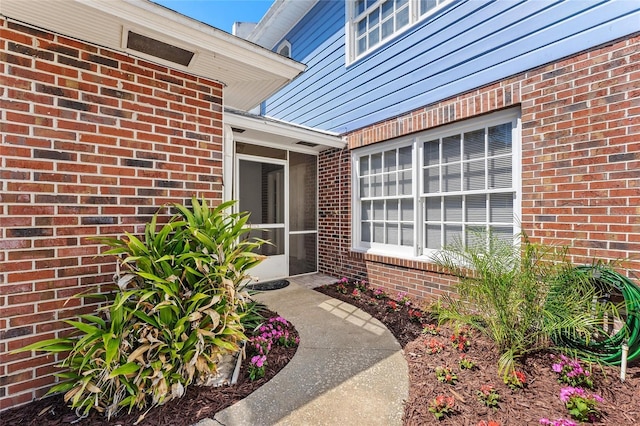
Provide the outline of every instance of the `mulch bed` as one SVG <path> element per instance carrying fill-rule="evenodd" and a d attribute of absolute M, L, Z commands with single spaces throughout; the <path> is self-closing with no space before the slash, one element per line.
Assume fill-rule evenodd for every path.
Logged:
<path fill-rule="evenodd" d="M 286 348 L 275 345 L 268 354 L 265 377 L 254 381 L 249 380 L 248 369 L 249 358 L 243 362 L 237 384 L 233 386 L 217 387 L 189 386 L 182 398 L 170 401 L 163 405 L 150 410 L 138 424 L 142 426 L 184 426 L 192 425 L 204 418 L 211 418 L 219 411 L 243 399 L 274 377 L 290 360 L 298 348 Z M 125 410 L 116 418 L 109 421 L 102 414 L 92 411 L 89 417 L 79 420 L 75 412 L 66 406 L 61 395 L 55 395 L 0 413 L 0 425 L 41 426 L 66 425 L 93 426 L 133 425 L 142 413 L 137 410 L 128 415 Z M 267 311 L 265 317 L 277 316 L 275 312 Z"/>
<path fill-rule="evenodd" d="M 422 334 L 425 324 L 433 324 L 433 319 L 426 315 L 419 321 L 410 318 L 408 307 L 402 306 L 397 310 L 389 310 L 386 300 L 375 299 L 370 289 L 356 297 L 352 297 L 353 285 L 347 284 L 347 295 L 337 291 L 335 285 L 316 288 L 319 292 L 347 302 L 362 309 L 382 321 L 403 346 L 409 369 L 409 397 L 405 404 L 404 425 L 422 425 L 429 424 L 477 426 L 492 420 L 501 425 L 538 425 L 540 418 L 570 418 L 559 396 L 560 385 L 551 369 L 552 361 L 549 354 L 539 354 L 523 360 L 522 370 L 526 375 L 528 383 L 525 389 L 513 391 L 501 381 L 497 372 L 497 352 L 491 341 L 477 333 L 472 334 L 465 356 L 477 365 L 473 370 L 462 370 L 457 366 L 461 354 L 451 343 L 452 329 L 445 325 L 441 327 L 438 335 Z M 237 386 L 221 388 L 189 387 L 185 396 L 149 411 L 139 425 L 192 425 L 202 418 L 213 417 L 215 413 L 247 396 L 275 375 L 293 357 L 296 348 L 275 347 L 269 354 L 267 371 L 265 378 L 252 382 L 248 380 L 246 361 Z M 594 366 L 593 371 L 596 392 L 606 401 L 600 405 L 604 415 L 595 425 L 640 425 L 640 366 L 636 363 L 628 369 L 626 382 L 620 384 L 618 368 Z M 67 425 L 77 420 L 77 416 L 63 404 L 62 396 L 54 396 L 3 412 L 0 416 L 0 425 Z M 429 402 L 439 395 L 452 396 L 455 400 L 455 413 L 437 422 L 428 410 Z M 82 425 L 132 425 L 141 413 L 125 414 L 109 422 L 96 412 L 89 417 L 73 424 Z M 500 395 L 499 409 L 487 408 L 477 400 L 477 391 L 485 384 L 492 384 Z M 460 379 L 454 386 L 437 381 L 434 372 L 436 366 L 452 367 Z M 441 342 L 443 347 L 439 353 L 431 354 L 429 348 L 431 338 Z"/>
<path fill-rule="evenodd" d="M 492 341 L 474 331 L 470 340 L 470 345 L 463 354 L 477 365 L 473 370 L 461 370 L 458 365 L 461 354 L 451 343 L 452 327 L 441 325 L 439 335 L 422 334 L 424 325 L 433 324 L 433 319 L 427 316 L 423 317 L 423 324 L 410 320 L 408 307 L 403 307 L 398 311 L 391 311 L 385 302 L 374 298 L 370 289 L 355 298 L 351 295 L 354 288 L 353 284 L 346 284 L 347 294 L 338 292 L 336 284 L 315 288 L 322 293 L 354 305 L 380 319 L 390 330 L 402 345 L 409 368 L 409 398 L 406 402 L 403 421 L 406 426 L 433 424 L 457 426 L 467 425 L 475 426 L 494 421 L 501 425 L 538 425 L 541 418 L 557 419 L 561 418 L 570 419 L 568 412 L 559 398 L 559 392 L 562 387 L 551 367 L 553 361 L 550 354 L 538 354 L 522 360 L 522 369 L 529 381 L 525 389 L 513 390 L 503 383 L 497 371 L 498 354 Z M 595 365 L 592 370 L 595 386 L 594 392 L 604 397 L 604 403 L 600 404 L 603 416 L 595 425 L 640 425 L 640 365 L 634 363 L 627 371 L 627 380 L 620 384 L 618 368 Z M 438 395 L 452 396 L 455 400 L 454 414 L 437 421 L 428 409 L 430 402 Z M 486 407 L 478 400 L 477 393 L 481 385 L 492 384 L 500 396 L 499 408 L 495 409 Z M 451 367 L 458 376 L 458 382 L 453 386 L 436 380 L 435 368 L 439 366 Z M 433 338 L 444 346 L 440 353 L 431 354 L 429 344 Z"/>

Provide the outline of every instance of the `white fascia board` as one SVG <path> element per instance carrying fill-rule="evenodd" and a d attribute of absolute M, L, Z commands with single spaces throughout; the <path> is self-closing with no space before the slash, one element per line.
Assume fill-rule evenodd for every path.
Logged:
<path fill-rule="evenodd" d="M 225 111 L 225 122 L 233 127 L 249 129 L 305 141 L 333 148 L 345 148 L 346 142 L 336 133 L 322 131 L 281 121 L 275 121 L 271 118 L 251 117 L 245 115 L 235 114 L 229 111 Z"/>
<path fill-rule="evenodd" d="M 272 51 L 275 47 L 291 29 L 297 25 L 300 21 L 318 2 L 318 0 L 276 0 L 246 39 Z"/>
<path fill-rule="evenodd" d="M 203 50 L 210 51 L 219 56 L 227 56 L 256 68 L 261 68 L 271 74 L 275 74 L 291 79 L 297 76 L 306 69 L 305 65 L 276 54 L 258 45 L 239 38 L 206 24 L 178 13 L 148 0 L 75 0 L 100 11 L 114 15 L 140 26 L 156 29 L 162 28 L 162 32 L 168 36 L 184 41 Z"/>

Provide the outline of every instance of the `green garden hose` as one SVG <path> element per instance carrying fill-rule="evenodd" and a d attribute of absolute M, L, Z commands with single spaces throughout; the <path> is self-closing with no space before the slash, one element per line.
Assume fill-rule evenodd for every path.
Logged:
<path fill-rule="evenodd" d="M 627 361 L 631 362 L 640 356 L 640 288 L 626 277 L 610 269 L 593 266 L 581 266 L 576 269 L 582 273 L 586 274 L 587 278 L 594 284 L 606 300 L 614 290 L 618 290 L 624 299 L 624 306 L 626 313 L 625 327 L 603 340 L 586 342 L 577 340 L 566 340 L 562 343 L 579 350 L 589 357 L 595 358 L 606 364 L 617 365 L 621 364 L 622 350 L 622 344 L 626 342 L 629 347 Z"/>

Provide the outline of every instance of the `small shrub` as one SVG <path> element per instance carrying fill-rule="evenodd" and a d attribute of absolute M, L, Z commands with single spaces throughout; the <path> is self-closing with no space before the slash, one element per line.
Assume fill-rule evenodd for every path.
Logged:
<path fill-rule="evenodd" d="M 191 209 L 181 205 L 174 206 L 178 213 L 161 227 L 156 214 L 146 226 L 143 239 L 130 234 L 121 239 L 103 238 L 98 240 L 113 248 L 104 253 L 117 256 L 123 272 L 119 275 L 115 294 L 96 315 L 79 315 L 80 321 L 65 321 L 76 330 L 71 336 L 38 342 L 22 349 L 69 354 L 58 366 L 68 370 L 57 375 L 66 381 L 51 388 L 49 393 L 66 392 L 64 398 L 76 410 L 85 414 L 94 409 L 111 418 L 123 408 L 139 409 L 162 404 L 171 399 L 182 397 L 188 384 L 204 382 L 216 370 L 219 357 L 238 350 L 241 341 L 245 340 L 243 319 L 252 320 L 255 314 L 247 305 L 248 295 L 239 289 L 247 279 L 247 270 L 260 262 L 263 257 L 253 253 L 264 241 L 241 238 L 250 230 L 245 226 L 248 216 L 224 213 L 233 203 L 228 201 L 213 209 L 194 198 Z M 104 295 L 86 295 L 80 297 L 101 297 L 108 300 Z"/>

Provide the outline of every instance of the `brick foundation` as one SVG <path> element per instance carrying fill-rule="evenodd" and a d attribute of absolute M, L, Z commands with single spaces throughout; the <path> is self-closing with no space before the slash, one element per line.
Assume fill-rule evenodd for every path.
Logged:
<path fill-rule="evenodd" d="M 27 402 L 44 394 L 53 382 L 55 357 L 28 353 L 12 354 L 8 352 L 38 340 L 56 337 L 67 327 L 60 321 L 81 312 L 92 312 L 96 308 L 70 296 L 95 286 L 100 291 L 111 282 L 116 267 L 113 259 L 97 256 L 104 248 L 89 238 L 98 235 L 122 235 L 125 231 L 137 233 L 158 209 L 168 203 L 185 203 L 194 195 L 203 196 L 217 204 L 222 198 L 222 88 L 221 84 L 47 32 L 0 20 L 0 409 Z"/>
<path fill-rule="evenodd" d="M 624 259 L 620 267 L 633 278 L 640 278 L 640 36 L 635 35 L 460 95 L 348 134 L 348 147 L 353 149 L 507 108 L 520 107 L 522 122 L 522 228 L 535 242 L 571 246 L 571 258 L 576 263 L 590 263 L 593 258 L 608 260 Z M 439 272 L 429 263 L 351 252 L 351 243 L 351 163 L 350 154 L 347 150 L 324 152 L 319 160 L 321 173 L 320 194 L 319 264 L 321 271 L 332 275 L 363 278 L 392 292 L 407 291 L 416 298 L 429 299 L 450 291 L 451 277 Z"/>

